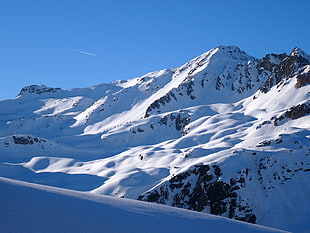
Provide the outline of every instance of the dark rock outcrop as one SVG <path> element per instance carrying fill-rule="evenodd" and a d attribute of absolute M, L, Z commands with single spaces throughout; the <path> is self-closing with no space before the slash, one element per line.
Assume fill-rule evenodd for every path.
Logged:
<path fill-rule="evenodd" d="M 281 61 L 286 57 L 287 57 L 287 54 L 283 53 L 278 55 L 276 54 L 269 54 L 262 58 L 258 63 L 257 68 L 263 68 L 259 70 L 266 70 L 270 72 L 273 72 L 275 67 L 278 65 L 276 61 Z M 274 60 L 276 60 L 275 61 L 271 61 Z"/>
<path fill-rule="evenodd" d="M 296 78 L 297 78 L 297 80 L 296 87 L 299 88 L 303 86 L 305 86 L 309 84 L 310 84 L 310 72 L 304 72 L 306 73 L 298 74 Z"/>
<path fill-rule="evenodd" d="M 167 104 L 168 103 L 172 100 L 172 98 L 177 101 L 177 99 L 173 92 L 171 90 L 170 92 L 160 98 L 152 103 L 147 109 L 144 117 L 145 118 L 149 117 L 151 115 L 150 112 L 156 109 L 158 109 L 158 112 L 160 112 L 160 106 L 163 105 Z"/>
<path fill-rule="evenodd" d="M 168 181 L 156 188 L 139 196 L 138 199 L 145 201 L 171 205 L 177 207 L 198 211 L 208 210 L 207 212 L 216 215 L 224 215 L 228 217 L 248 222 L 255 223 L 256 221 L 256 216 L 250 207 L 241 203 L 239 199 L 240 199 L 236 191 L 237 190 L 244 185 L 245 180 L 243 178 L 237 179 L 231 179 L 229 183 L 225 182 L 221 180 L 222 171 L 218 165 L 195 165 L 190 169 L 174 176 Z"/>
<path fill-rule="evenodd" d="M 185 129 L 183 128 L 190 123 L 190 116 L 182 111 L 177 112 L 179 113 L 172 113 L 161 118 L 161 119 L 158 123 L 161 125 L 166 125 L 170 127 L 174 125 L 177 131 L 180 131 L 181 129 Z"/>
<path fill-rule="evenodd" d="M 310 103 L 308 102 L 306 103 L 300 104 L 292 107 L 285 113 L 285 117 L 289 118 L 293 120 L 307 115 L 310 114 Z"/>
<path fill-rule="evenodd" d="M 279 115 L 281 116 L 271 118 L 271 121 L 272 119 L 274 125 L 277 126 L 281 124 L 284 120 L 289 119 L 295 120 L 310 114 L 310 103 L 309 101 L 307 102 L 293 106 L 289 109 L 283 114 Z"/>
<path fill-rule="evenodd" d="M 15 144 L 26 145 L 31 145 L 35 143 L 39 143 L 46 142 L 46 140 L 34 137 L 26 136 L 12 136 L 13 139 Z"/>
<path fill-rule="evenodd" d="M 44 85 L 29 85 L 31 86 L 27 86 L 21 89 L 20 93 L 17 95 L 19 96 L 25 93 L 41 94 L 44 93 L 54 93 L 62 90 L 59 88 L 54 88 L 48 87 Z"/>
<path fill-rule="evenodd" d="M 262 68 L 271 72 L 271 74 L 264 84 L 262 86 L 260 89 L 263 93 L 267 93 L 274 85 L 278 85 L 281 81 L 284 81 L 292 77 L 295 72 L 300 68 L 306 65 L 310 65 L 310 61 L 304 57 L 300 55 L 299 50 L 298 48 L 294 48 L 290 55 L 284 58 L 283 59 L 284 54 L 278 55 L 279 59 L 283 58 L 280 63 L 278 64 L 271 64 L 270 59 L 269 61 L 266 57 L 261 60 L 259 64 L 259 67 L 263 67 Z"/>

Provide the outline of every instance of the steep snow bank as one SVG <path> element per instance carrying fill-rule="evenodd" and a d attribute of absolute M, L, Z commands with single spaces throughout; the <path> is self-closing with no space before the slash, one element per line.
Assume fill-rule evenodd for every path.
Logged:
<path fill-rule="evenodd" d="M 1 178 L 0 179 L 0 232 L 42 232 L 49 233 L 64 232 L 68 233 L 72 232 L 76 233 L 81 232 L 99 232 L 112 233 L 125 232 L 129 233 L 148 232 L 201 232 L 207 230 L 214 233 L 219 232 L 236 232 L 240 233 L 245 232 L 283 232 L 278 230 L 258 226 L 200 213 L 164 206 L 130 200 L 116 198 L 60 189 Z"/>

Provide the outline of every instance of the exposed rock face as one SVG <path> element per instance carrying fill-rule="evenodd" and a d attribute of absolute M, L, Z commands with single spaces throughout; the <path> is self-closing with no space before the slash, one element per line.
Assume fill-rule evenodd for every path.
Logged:
<path fill-rule="evenodd" d="M 281 78 L 287 78 L 291 77 L 296 70 L 301 67 L 305 65 L 309 64 L 309 61 L 306 59 L 294 53 L 294 49 L 293 51 L 290 56 L 289 56 L 281 61 L 281 63 L 277 66 L 275 70 L 274 70 L 277 83 L 276 84 L 281 81 Z"/>
<path fill-rule="evenodd" d="M 28 145 L 30 145 L 36 143 L 46 142 L 46 140 L 34 137 L 26 136 L 12 136 L 13 139 L 15 144 Z"/>
<path fill-rule="evenodd" d="M 296 87 L 299 88 L 303 86 L 305 86 L 309 84 L 310 84 L 310 72 L 308 71 L 304 72 L 303 72 L 297 75 L 297 80 Z"/>
<path fill-rule="evenodd" d="M 245 179 L 241 177 L 238 179 L 231 179 L 229 183 L 221 181 L 222 170 L 216 165 L 196 165 L 185 172 L 180 173 L 174 176 L 168 181 L 156 188 L 142 195 L 137 199 L 151 202 L 155 202 L 163 204 L 168 204 L 177 207 L 198 211 L 208 210 L 209 213 L 217 215 L 223 215 L 232 218 L 248 222 L 255 223 L 256 221 L 256 216 L 250 207 L 240 201 L 240 197 L 236 191 L 245 184 Z"/>
<path fill-rule="evenodd" d="M 274 122 L 272 123 L 276 126 L 280 125 L 283 122 L 288 118 L 293 120 L 298 119 L 305 116 L 310 114 L 310 105 L 309 101 L 307 102 L 293 106 L 289 109 L 283 114 L 277 117 L 273 117 L 269 122 L 270 124 L 272 120 Z"/>
<path fill-rule="evenodd" d="M 262 70 L 266 70 L 267 71 L 272 72 L 274 69 L 279 63 L 281 61 L 286 57 L 287 57 L 287 54 L 283 53 L 278 55 L 276 54 L 269 54 L 267 55 L 258 62 L 258 68 L 262 68 Z"/>
<path fill-rule="evenodd" d="M 298 69 L 310 64 L 310 61 L 306 58 L 301 56 L 298 48 L 295 48 L 291 53 L 290 55 L 283 58 L 285 54 L 278 55 L 277 59 L 282 59 L 280 63 L 278 64 L 273 64 L 270 62 L 270 58 L 266 57 L 262 59 L 259 66 L 271 72 L 270 76 L 262 86 L 260 89 L 263 93 L 267 93 L 273 85 L 277 85 L 282 81 L 284 81 L 292 77 L 293 75 Z"/>
<path fill-rule="evenodd" d="M 168 125 L 171 127 L 173 124 L 178 132 L 179 131 L 182 129 L 184 129 L 185 126 L 189 124 L 190 120 L 190 118 L 187 113 L 186 115 L 184 112 L 180 111 L 179 113 L 174 113 L 164 116 L 159 122 L 160 125 Z"/>
<path fill-rule="evenodd" d="M 31 85 L 26 87 L 25 87 L 21 89 L 20 93 L 17 95 L 19 96 L 25 93 L 41 94 L 44 93 L 54 93 L 61 90 L 60 88 L 54 88 L 48 87 L 44 85 Z"/>
<path fill-rule="evenodd" d="M 285 113 L 285 117 L 287 117 L 293 120 L 307 115 L 310 114 L 310 103 L 308 102 L 306 103 L 300 104 L 296 106 L 292 107 Z"/>
<path fill-rule="evenodd" d="M 150 112 L 153 110 L 158 109 L 158 112 L 160 112 L 159 110 L 161 105 L 164 105 L 168 103 L 172 100 L 172 98 L 176 100 L 177 100 L 176 97 L 172 91 L 166 94 L 166 95 L 155 101 L 147 108 L 146 112 L 144 117 L 146 118 L 150 116 Z"/>

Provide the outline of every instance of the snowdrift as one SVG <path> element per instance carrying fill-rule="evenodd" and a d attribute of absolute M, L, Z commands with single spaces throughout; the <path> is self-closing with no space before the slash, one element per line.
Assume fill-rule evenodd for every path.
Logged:
<path fill-rule="evenodd" d="M 216 233 L 231 232 L 246 233 L 250 232 L 254 233 L 265 232 L 284 232 L 281 231 L 256 225 L 245 223 L 201 213 L 160 205 L 136 201 L 74 191 L 34 184 L 4 178 L 0 178 L 0 231 L 8 233 L 14 232 L 23 233 L 36 232 L 55 233 L 59 232 L 74 233 L 92 233 L 96 232 L 113 233 L 131 233 L 147 232 L 151 233 L 174 232 L 183 233 L 194 232 L 209 232 Z"/>

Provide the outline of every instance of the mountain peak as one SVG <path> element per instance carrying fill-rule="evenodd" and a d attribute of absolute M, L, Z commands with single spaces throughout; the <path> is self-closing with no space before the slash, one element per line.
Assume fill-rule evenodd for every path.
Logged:
<path fill-rule="evenodd" d="M 241 49 L 238 47 L 234 45 L 225 46 L 221 45 L 220 45 L 215 48 L 217 48 L 221 50 L 222 51 L 230 53 L 231 52 L 241 52 Z"/>
<path fill-rule="evenodd" d="M 228 56 L 229 57 L 233 59 L 250 60 L 254 59 L 255 58 L 249 55 L 245 52 L 243 51 L 238 47 L 233 45 L 227 46 L 220 45 L 215 48 L 216 49 L 221 52 Z"/>
<path fill-rule="evenodd" d="M 297 47 L 295 47 L 290 54 L 290 56 L 295 56 L 304 58 L 310 62 L 310 55 L 305 52 L 301 49 Z"/>

